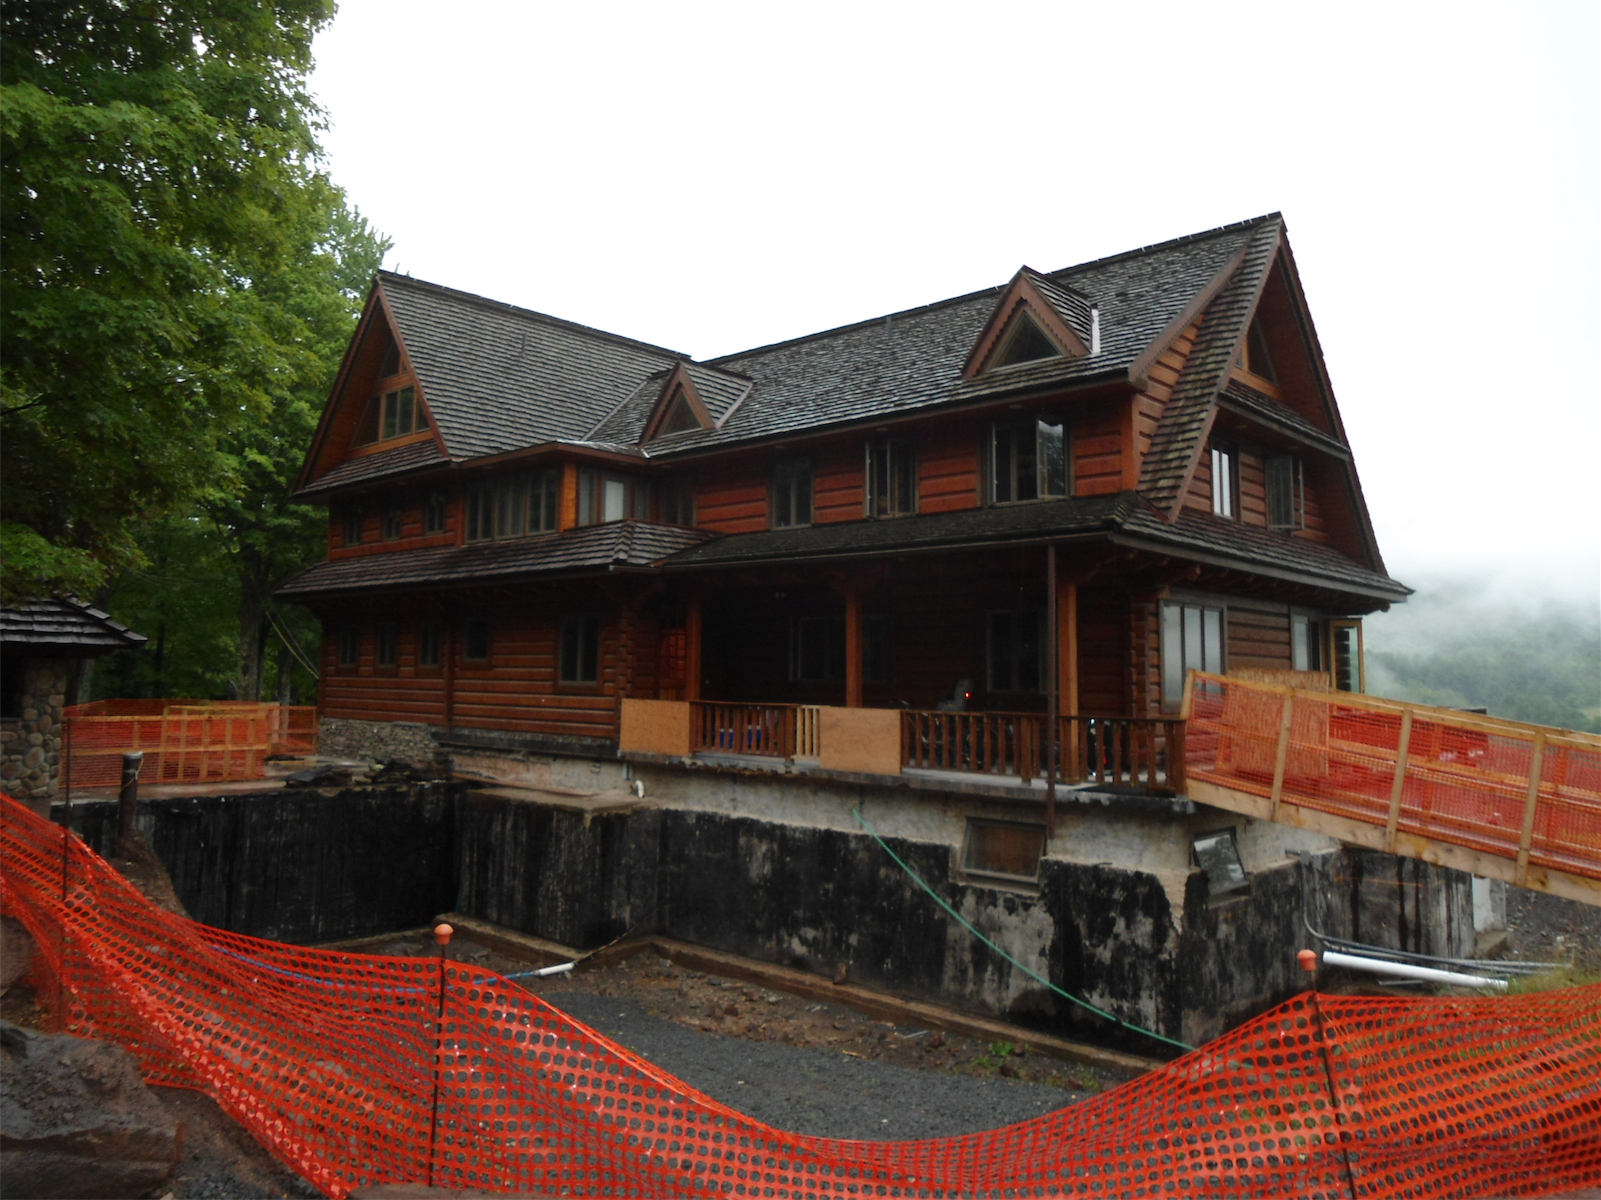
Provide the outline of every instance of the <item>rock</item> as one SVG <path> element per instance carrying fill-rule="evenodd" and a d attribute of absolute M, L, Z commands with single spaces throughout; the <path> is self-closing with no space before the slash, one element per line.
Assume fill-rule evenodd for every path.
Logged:
<path fill-rule="evenodd" d="M 350 769 L 328 765 L 324 765 L 288 775 L 283 779 L 287 787 L 342 787 L 351 785 L 353 777 Z"/>
<path fill-rule="evenodd" d="M 120 1197 L 145 1195 L 169 1178 L 182 1152 L 182 1128 L 147 1090 L 133 1058 L 112 1043 L 59 1035 L 47 1035 L 0 1021 L 0 1167 L 6 1197 Z"/>
<path fill-rule="evenodd" d="M 28 973 L 32 966 L 36 945 L 35 941 L 21 922 L 11 918 L 0 918 L 0 993 L 6 991 L 16 982 Z"/>

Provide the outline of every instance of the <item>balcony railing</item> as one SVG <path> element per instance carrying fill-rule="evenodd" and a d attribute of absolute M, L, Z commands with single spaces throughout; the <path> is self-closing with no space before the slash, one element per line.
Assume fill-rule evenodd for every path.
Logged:
<path fill-rule="evenodd" d="M 690 702 L 690 748 L 692 753 L 766 757 L 788 759 L 796 754 L 797 705 Z"/>

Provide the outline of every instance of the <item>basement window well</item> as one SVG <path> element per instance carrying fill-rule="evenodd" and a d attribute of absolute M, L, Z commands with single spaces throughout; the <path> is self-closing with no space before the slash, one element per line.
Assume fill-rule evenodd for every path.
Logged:
<path fill-rule="evenodd" d="M 962 857 L 962 871 L 966 876 L 1031 885 L 1038 884 L 1039 867 L 1045 848 L 1046 831 L 1043 825 L 968 818 Z"/>
<path fill-rule="evenodd" d="M 1239 854 L 1233 828 L 1227 828 L 1198 835 L 1192 841 L 1195 863 L 1207 876 L 1210 894 L 1215 898 L 1246 889 L 1249 881 Z"/>

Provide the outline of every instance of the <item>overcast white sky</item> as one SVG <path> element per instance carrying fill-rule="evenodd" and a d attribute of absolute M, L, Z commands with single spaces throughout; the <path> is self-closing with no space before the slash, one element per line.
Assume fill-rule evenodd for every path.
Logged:
<path fill-rule="evenodd" d="M 1275 210 L 1283 212 L 1390 571 L 1422 584 L 1447 575 L 1498 581 L 1500 590 L 1597 602 L 1601 589 L 1601 395 L 1597 372 L 1601 303 L 1601 5 L 872 5 L 601 5 L 347 0 L 318 44 L 314 88 L 332 123 L 325 140 L 333 176 L 395 245 L 387 266 L 707 358 L 1005 282 L 1021 263 L 1049 270 Z"/>

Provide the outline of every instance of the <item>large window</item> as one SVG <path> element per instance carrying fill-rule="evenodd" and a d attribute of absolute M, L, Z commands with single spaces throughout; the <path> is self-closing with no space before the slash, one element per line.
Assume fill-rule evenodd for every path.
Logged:
<path fill-rule="evenodd" d="M 588 684 L 599 682 L 599 617 L 593 614 L 564 616 L 561 625 L 559 655 L 559 681 L 563 683 Z"/>
<path fill-rule="evenodd" d="M 1059 419 L 1047 415 L 1025 420 L 998 424 L 991 429 L 989 463 L 991 499 L 995 504 L 1066 496 L 1068 489 L 1065 424 Z"/>
<path fill-rule="evenodd" d="M 1277 375 L 1259 319 L 1253 318 L 1246 338 L 1241 348 L 1238 366 L 1270 384 L 1278 384 Z"/>
<path fill-rule="evenodd" d="M 772 495 L 772 527 L 779 528 L 809 525 L 812 519 L 812 472 L 810 460 L 790 459 L 778 462 L 774 468 Z"/>
<path fill-rule="evenodd" d="M 525 534 L 554 531 L 557 526 L 560 472 L 552 470 L 500 479 L 471 489 L 467 497 L 467 518 L 466 541 L 474 541 L 521 536 Z"/>
<path fill-rule="evenodd" d="M 884 517 L 910 514 L 916 511 L 917 485 L 915 459 L 910 443 L 900 439 L 886 439 L 868 443 L 866 450 L 866 514 L 870 517 Z"/>
<path fill-rule="evenodd" d="M 578 525 L 588 525 L 628 519 L 650 520 L 650 487 L 647 481 L 632 477 L 593 470 L 582 470 L 579 476 L 579 502 Z"/>
<path fill-rule="evenodd" d="M 1210 450 L 1211 464 L 1212 511 L 1217 516 L 1233 519 L 1238 515 L 1237 497 L 1238 493 L 1237 450 L 1231 443 L 1213 442 Z"/>
<path fill-rule="evenodd" d="M 1223 642 L 1224 614 L 1221 608 L 1194 604 L 1162 603 L 1161 608 L 1161 646 L 1162 702 L 1165 707 L 1176 707 L 1182 703 L 1186 671 L 1193 669 L 1220 674 L 1224 669 L 1224 651 Z"/>
<path fill-rule="evenodd" d="M 1293 530 L 1304 528 L 1304 485 L 1301 459 L 1288 455 L 1272 455 L 1265 459 L 1265 471 L 1267 511 L 1269 528 Z"/>
<path fill-rule="evenodd" d="M 1044 663 L 1043 614 L 1038 608 L 989 612 L 987 617 L 988 691 L 1040 693 L 1045 674 Z"/>
<path fill-rule="evenodd" d="M 398 539 L 402 536 L 404 523 L 404 512 L 401 506 L 394 505 L 385 510 L 382 522 L 382 537 L 386 540 Z"/>

